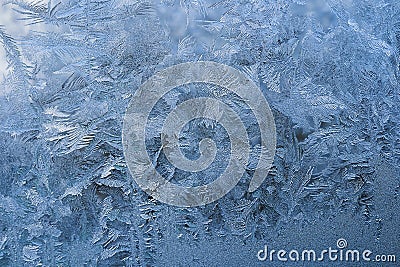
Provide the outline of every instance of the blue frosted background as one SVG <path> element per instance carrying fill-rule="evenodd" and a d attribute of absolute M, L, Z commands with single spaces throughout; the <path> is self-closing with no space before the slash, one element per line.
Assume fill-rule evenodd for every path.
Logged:
<path fill-rule="evenodd" d="M 17 0 L 3 0 L 0 12 L 0 56 L 0 152 L 0 266 L 343 266 L 344 263 L 276 263 L 258 261 L 256 253 L 266 245 L 279 249 L 324 249 L 335 245 L 338 238 L 346 238 L 351 248 L 370 249 L 375 253 L 400 255 L 399 209 L 400 165 L 400 2 L 380 0 L 278 0 L 190 1 L 68 0 L 44 2 Z M 229 152 L 229 140 L 221 126 L 207 119 L 199 119 L 189 123 L 182 133 L 182 151 L 189 159 L 199 157 L 198 140 L 208 136 L 217 142 L 219 153 L 211 168 L 197 175 L 176 170 L 163 156 L 154 156 L 159 149 L 159 121 L 181 101 L 205 95 L 223 99 L 231 104 L 240 115 L 254 142 L 248 170 L 234 189 L 218 201 L 198 208 L 179 208 L 160 203 L 147 195 L 135 184 L 126 166 L 121 143 L 122 120 L 129 101 L 137 88 L 156 71 L 180 63 L 199 60 L 216 61 L 241 70 L 261 88 L 273 112 L 277 129 L 277 147 L 273 167 L 261 187 L 253 193 L 246 192 L 258 158 L 257 139 L 259 131 L 254 117 L 236 97 L 215 86 L 193 84 L 174 89 L 158 102 L 153 110 L 146 134 L 147 153 L 156 159 L 158 171 L 176 184 L 195 185 L 208 183 L 224 170 Z M 352 266 L 382 266 L 364 262 Z"/>

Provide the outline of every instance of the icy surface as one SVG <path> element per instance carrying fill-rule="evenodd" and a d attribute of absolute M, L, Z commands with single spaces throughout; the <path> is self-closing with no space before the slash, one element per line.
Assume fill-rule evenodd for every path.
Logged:
<path fill-rule="evenodd" d="M 255 266 L 265 264 L 257 260 L 257 251 L 268 243 L 276 246 L 327 247 L 343 236 L 355 247 L 368 247 L 377 251 L 400 254 L 399 240 L 400 142 L 400 2 L 395 0 L 321 0 L 219 1 L 191 0 L 154 2 L 119 0 L 69 0 L 44 2 L 17 0 L 4 0 L 0 31 L 2 80 L 0 87 L 0 266 Z M 152 110 L 146 133 L 147 152 L 155 161 L 158 172 L 175 183 L 183 185 L 209 184 L 226 166 L 225 157 L 229 155 L 229 141 L 223 128 L 210 119 L 196 119 L 184 127 L 180 140 L 182 153 L 191 160 L 199 157 L 198 140 L 205 137 L 214 139 L 219 153 L 210 168 L 200 173 L 190 173 L 174 168 L 163 155 L 157 155 L 160 145 L 158 122 L 181 101 L 205 95 L 225 100 L 237 111 L 250 133 L 251 156 L 247 170 L 235 188 L 216 202 L 196 208 L 179 208 L 160 203 L 147 195 L 135 184 L 126 166 L 121 140 L 122 120 L 129 101 L 139 86 L 158 70 L 180 63 L 199 60 L 215 61 L 241 70 L 260 87 L 273 112 L 277 129 L 277 147 L 273 167 L 261 187 L 253 193 L 246 192 L 259 155 L 257 148 L 259 130 L 253 115 L 244 103 L 234 95 L 217 86 L 193 84 L 176 88 L 164 96 Z"/>

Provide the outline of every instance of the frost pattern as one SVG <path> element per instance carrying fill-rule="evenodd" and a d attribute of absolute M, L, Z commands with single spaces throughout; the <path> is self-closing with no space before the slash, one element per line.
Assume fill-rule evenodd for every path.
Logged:
<path fill-rule="evenodd" d="M 374 219 L 374 182 L 372 177 L 377 163 L 383 161 L 392 166 L 400 165 L 400 117 L 399 110 L 400 6 L 398 1 L 375 0 L 333 1 L 270 0 L 262 1 L 247 1 L 165 0 L 158 2 L 111 0 L 69 0 L 46 3 L 22 0 L 4 1 L 24 23 L 42 25 L 45 31 L 31 31 L 19 40 L 8 34 L 7 27 L 0 27 L 0 41 L 4 48 L 8 69 L 0 89 L 0 178 L 0 266 L 157 266 L 159 246 L 166 234 L 195 243 L 216 236 L 236 235 L 245 240 L 252 239 L 261 240 L 289 222 L 306 223 L 318 218 L 334 216 L 338 212 L 349 212 L 368 221 Z M 157 70 L 179 63 L 197 60 L 209 60 L 223 63 L 241 70 L 261 88 L 273 110 L 277 129 L 277 149 L 273 168 L 261 188 L 253 193 L 246 193 L 252 172 L 250 168 L 236 187 L 221 200 L 199 208 L 173 208 L 159 203 L 141 191 L 129 175 L 122 152 L 121 133 L 123 114 L 134 91 Z M 213 129 L 212 121 L 200 120 L 189 125 L 183 141 L 185 154 L 194 158 L 199 151 L 192 145 L 197 139 L 196 133 Z M 156 115 L 171 109 L 179 98 L 196 96 L 205 90 L 195 88 L 178 88 L 157 107 Z M 235 102 L 235 97 L 218 88 L 207 87 L 208 93 Z M 149 139 L 149 154 L 155 153 L 158 139 Z M 176 180 L 182 177 L 172 169 L 162 170 Z M 216 169 L 225 167 L 223 161 Z M 164 158 L 156 158 L 160 165 Z M 230 145 L 221 141 L 221 147 Z M 212 134 L 220 138 L 223 133 Z"/>

